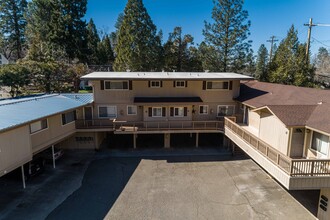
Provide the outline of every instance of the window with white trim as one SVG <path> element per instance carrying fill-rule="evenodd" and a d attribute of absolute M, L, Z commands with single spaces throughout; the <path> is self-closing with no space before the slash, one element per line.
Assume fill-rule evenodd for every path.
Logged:
<path fill-rule="evenodd" d="M 162 117 L 163 114 L 162 111 L 163 108 L 161 107 L 152 107 L 152 117 Z"/>
<path fill-rule="evenodd" d="M 129 105 L 128 107 L 127 105 L 127 115 L 137 115 L 137 106 L 133 105 Z"/>
<path fill-rule="evenodd" d="M 206 87 L 208 90 L 217 89 L 221 89 L 228 90 L 229 88 L 229 82 L 227 81 L 207 81 L 206 86 Z"/>
<path fill-rule="evenodd" d="M 129 82 L 127 81 L 104 81 L 104 88 L 107 90 L 128 90 L 129 88 Z"/>
<path fill-rule="evenodd" d="M 200 105 L 199 108 L 199 114 L 202 115 L 207 115 L 208 113 L 208 105 Z"/>
<path fill-rule="evenodd" d="M 117 116 L 117 106 L 100 106 L 98 107 L 99 113 L 99 118 L 116 118 Z"/>
<path fill-rule="evenodd" d="M 65 125 L 72 122 L 76 120 L 76 111 L 73 111 L 69 112 L 62 114 L 62 125 Z"/>
<path fill-rule="evenodd" d="M 42 120 L 35 122 L 31 124 L 30 125 L 30 133 L 32 134 L 37 132 L 48 128 L 48 123 L 47 119 L 43 119 L 45 120 Z"/>
<path fill-rule="evenodd" d="M 184 107 L 174 107 L 174 117 L 184 117 Z"/>
<path fill-rule="evenodd" d="M 160 88 L 161 86 L 161 82 L 159 81 L 150 81 L 150 87 L 153 88 Z"/>
<path fill-rule="evenodd" d="M 175 81 L 175 87 L 178 88 L 185 88 L 186 86 L 186 81 Z"/>
<path fill-rule="evenodd" d="M 313 133 L 311 149 L 315 150 L 316 151 L 325 155 L 328 155 L 329 147 L 329 136 L 319 133 L 314 131 Z"/>
<path fill-rule="evenodd" d="M 235 110 L 235 106 L 227 105 L 218 105 L 217 110 L 217 116 L 219 117 L 226 116 L 230 116 L 234 114 Z"/>

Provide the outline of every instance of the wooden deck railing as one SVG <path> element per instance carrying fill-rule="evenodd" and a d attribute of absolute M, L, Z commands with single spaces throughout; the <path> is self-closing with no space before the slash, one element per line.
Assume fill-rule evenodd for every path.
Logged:
<path fill-rule="evenodd" d="M 224 121 L 154 121 L 132 122 L 121 121 L 105 120 L 76 120 L 76 129 L 89 129 L 108 128 L 114 131 L 156 131 L 182 130 L 216 130 L 223 131 L 224 127 Z"/>
<path fill-rule="evenodd" d="M 330 176 L 330 160 L 324 159 L 293 159 L 283 154 L 266 143 L 257 137 L 241 127 L 241 126 L 228 118 L 225 118 L 225 127 L 229 129 L 247 143 L 253 148 L 259 152 L 265 157 L 288 174 L 293 177 L 304 176 Z"/>

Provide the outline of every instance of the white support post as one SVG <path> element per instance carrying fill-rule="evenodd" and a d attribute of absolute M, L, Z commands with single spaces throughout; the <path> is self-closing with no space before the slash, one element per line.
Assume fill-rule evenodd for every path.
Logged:
<path fill-rule="evenodd" d="M 26 187 L 25 178 L 24 169 L 24 165 L 21 166 L 22 177 L 23 189 L 27 188 Z"/>
<path fill-rule="evenodd" d="M 53 166 L 54 170 L 56 168 L 55 159 L 55 154 L 54 145 L 52 145 L 52 152 Z"/>

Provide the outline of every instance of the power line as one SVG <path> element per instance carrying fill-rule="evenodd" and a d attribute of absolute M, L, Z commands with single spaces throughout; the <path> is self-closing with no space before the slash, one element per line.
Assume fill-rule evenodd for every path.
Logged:
<path fill-rule="evenodd" d="M 322 41 L 315 39 L 317 38 L 312 37 L 311 38 L 320 44 L 321 44 L 326 47 L 330 48 L 330 45 L 327 45 L 322 42 Z"/>

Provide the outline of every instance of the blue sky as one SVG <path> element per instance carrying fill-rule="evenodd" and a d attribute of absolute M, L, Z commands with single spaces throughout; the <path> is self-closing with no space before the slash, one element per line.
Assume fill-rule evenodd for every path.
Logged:
<path fill-rule="evenodd" d="M 288 30 L 293 23 L 297 29 L 299 40 L 304 43 L 307 39 L 307 34 L 308 28 L 302 24 L 307 23 L 312 16 L 314 23 L 330 24 L 330 0 L 245 0 L 243 8 L 249 12 L 249 18 L 252 24 L 250 30 L 251 33 L 250 38 L 253 42 L 252 46 L 255 52 L 263 42 L 269 48 L 271 44 L 266 41 L 273 35 L 277 37 L 280 41 L 285 37 Z M 204 21 L 211 21 L 211 13 L 213 5 L 212 0 L 144 0 L 144 4 L 157 28 L 163 30 L 165 42 L 168 37 L 168 33 L 172 31 L 175 26 L 181 26 L 184 33 L 191 34 L 194 38 L 197 44 L 204 40 L 202 33 L 204 26 Z M 122 13 L 128 0 L 89 0 L 86 19 L 94 18 L 97 28 L 107 32 L 113 31 L 115 22 L 119 13 Z M 312 40 L 311 49 L 313 54 L 317 53 L 318 48 L 322 46 L 330 49 L 330 27 L 314 27 L 312 30 Z"/>

